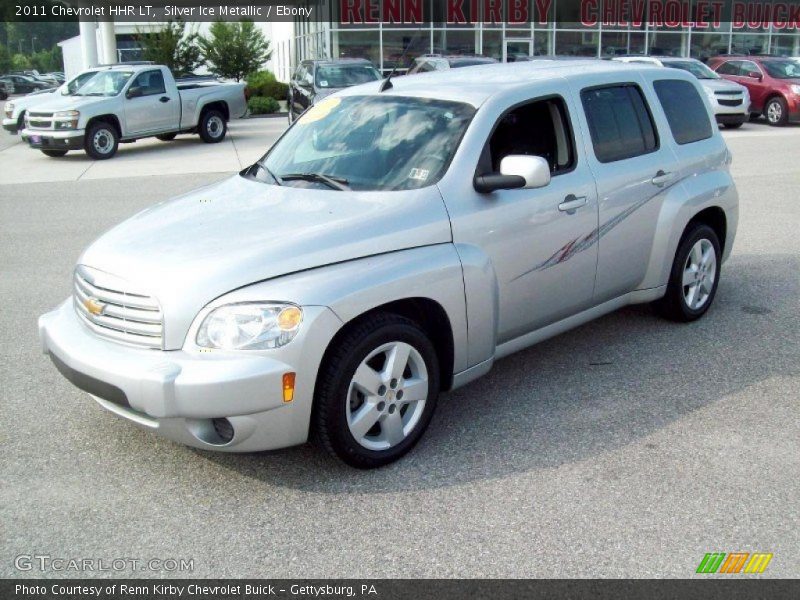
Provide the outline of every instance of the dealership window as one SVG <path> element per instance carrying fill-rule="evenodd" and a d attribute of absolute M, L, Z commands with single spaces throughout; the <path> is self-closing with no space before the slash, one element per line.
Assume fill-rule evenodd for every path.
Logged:
<path fill-rule="evenodd" d="M 546 159 L 554 176 L 571 170 L 575 164 L 574 147 L 569 120 L 563 99 L 558 96 L 546 99 L 539 100 L 516 107 L 501 117 L 483 150 L 478 167 L 478 173 L 499 172 L 502 159 L 510 155 L 540 156 Z"/>
<path fill-rule="evenodd" d="M 676 142 L 681 145 L 699 141 L 710 138 L 712 134 L 711 122 L 706 107 L 697 90 L 695 85 L 687 81 L 679 80 L 657 80 L 653 84 L 660 103 L 665 112 L 670 129 Z"/>
<path fill-rule="evenodd" d="M 650 31 L 649 36 L 649 54 L 660 56 L 685 56 L 684 44 L 687 34 L 683 33 L 672 33 L 660 31 Z"/>
<path fill-rule="evenodd" d="M 558 55 L 590 57 L 597 57 L 599 41 L 599 32 L 595 31 L 557 31 L 555 42 L 555 53 Z"/>
<path fill-rule="evenodd" d="M 607 32 L 603 31 L 602 38 L 601 56 L 610 57 L 627 54 L 645 54 L 645 33 L 641 32 Z"/>
<path fill-rule="evenodd" d="M 595 155 L 600 162 L 607 163 L 650 153 L 658 149 L 658 141 L 653 121 L 641 91 L 637 86 L 630 84 L 586 89 L 581 92 L 581 98 L 588 122 Z"/>
<path fill-rule="evenodd" d="M 705 62 L 711 57 L 728 53 L 729 37 L 728 33 L 704 33 L 692 32 L 690 44 L 690 56 Z"/>
<path fill-rule="evenodd" d="M 389 71 L 395 68 L 402 72 L 414 66 L 415 59 L 420 56 L 429 53 L 430 43 L 430 30 L 384 30 L 382 34 L 383 62 L 382 68 Z"/>

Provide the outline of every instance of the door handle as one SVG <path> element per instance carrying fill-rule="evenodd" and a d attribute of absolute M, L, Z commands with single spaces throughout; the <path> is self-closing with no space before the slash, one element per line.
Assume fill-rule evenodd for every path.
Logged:
<path fill-rule="evenodd" d="M 673 174 L 670 172 L 666 172 L 660 169 L 656 174 L 651 180 L 651 183 L 659 187 L 662 187 L 668 183 L 673 179 Z"/>
<path fill-rule="evenodd" d="M 161 96 L 159 100 L 160 102 L 165 103 L 170 101 L 170 98 L 166 96 Z"/>
<path fill-rule="evenodd" d="M 558 209 L 563 212 L 571 213 L 582 206 L 586 205 L 587 201 L 587 196 L 575 196 L 574 194 L 570 194 L 565 197 L 563 202 L 558 205 Z"/>

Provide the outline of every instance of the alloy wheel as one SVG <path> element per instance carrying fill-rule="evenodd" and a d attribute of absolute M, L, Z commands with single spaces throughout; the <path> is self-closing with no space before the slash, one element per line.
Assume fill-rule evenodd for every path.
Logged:
<path fill-rule="evenodd" d="M 767 118 L 770 123 L 776 123 L 780 121 L 782 117 L 783 112 L 782 107 L 780 103 L 776 101 L 772 101 L 767 108 Z"/>
<path fill-rule="evenodd" d="M 692 310 L 698 310 L 706 304 L 713 290 L 717 271 L 717 264 L 716 253 L 713 245 L 708 239 L 700 239 L 693 246 L 687 257 L 683 273 L 683 292 L 686 305 Z"/>
<path fill-rule="evenodd" d="M 428 396 L 429 378 L 425 363 L 420 353 L 410 344 L 398 341 L 384 344 L 369 353 L 356 369 L 348 389 L 346 412 L 347 423 L 351 434 L 358 444 L 372 451 L 386 450 L 399 444 L 411 434 L 421 419 Z"/>

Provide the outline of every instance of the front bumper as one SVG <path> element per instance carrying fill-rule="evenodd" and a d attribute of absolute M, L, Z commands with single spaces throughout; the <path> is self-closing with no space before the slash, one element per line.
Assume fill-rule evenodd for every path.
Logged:
<path fill-rule="evenodd" d="M 748 112 L 743 114 L 719 114 L 715 115 L 717 123 L 724 124 L 741 124 L 745 122 L 750 118 Z"/>
<path fill-rule="evenodd" d="M 24 128 L 21 133 L 22 140 L 28 143 L 31 148 L 47 150 L 78 150 L 84 148 L 85 129 L 56 131 L 52 130 L 43 130 Z"/>
<path fill-rule="evenodd" d="M 15 134 L 18 132 L 18 122 L 16 119 L 8 118 L 3 118 L 2 123 L 3 129 L 10 133 Z"/>
<path fill-rule="evenodd" d="M 331 339 L 342 322 L 327 308 L 315 307 L 305 310 L 304 331 L 313 330 L 313 335 L 300 335 L 281 351 L 297 345 L 279 359 L 262 353 L 238 352 L 160 351 L 129 346 L 99 337 L 79 322 L 70 298 L 54 311 L 39 317 L 39 331 L 44 353 L 50 356 L 58 369 L 75 385 L 88 393 L 104 408 L 174 441 L 204 449 L 237 452 L 275 449 L 302 443 L 306 440 L 317 369 L 325 347 L 322 341 Z M 286 372 L 297 372 L 293 402 L 283 402 L 282 379 Z M 214 426 L 214 419 L 228 419 L 234 436 L 228 441 L 221 438 Z"/>

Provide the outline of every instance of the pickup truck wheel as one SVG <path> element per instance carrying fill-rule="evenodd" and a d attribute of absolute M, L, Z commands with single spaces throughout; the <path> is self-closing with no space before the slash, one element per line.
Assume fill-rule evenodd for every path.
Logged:
<path fill-rule="evenodd" d="M 783 98 L 778 97 L 770 99 L 765 108 L 765 114 L 768 124 L 772 126 L 784 126 L 788 121 L 788 108 L 786 102 Z"/>
<path fill-rule="evenodd" d="M 208 110 L 201 115 L 199 127 L 199 134 L 202 140 L 207 143 L 217 143 L 222 141 L 226 135 L 227 125 L 224 117 L 222 113 L 216 110 Z"/>
<path fill-rule="evenodd" d="M 673 263 L 665 296 L 655 304 L 661 315 L 669 319 L 680 322 L 690 322 L 703 316 L 713 302 L 719 281 L 721 254 L 719 240 L 713 229 L 703 224 L 693 224 L 684 234 Z"/>
<path fill-rule="evenodd" d="M 168 133 L 155 136 L 158 140 L 168 142 L 166 141 L 171 141 L 175 139 L 177 135 L 178 134 L 174 132 L 172 133 Z"/>
<path fill-rule="evenodd" d="M 67 150 L 41 150 L 41 152 L 45 155 L 49 157 L 62 157 L 66 155 L 67 154 Z"/>
<path fill-rule="evenodd" d="M 395 461 L 407 453 L 422 436 L 432 417 L 439 392 L 440 378 L 437 354 L 430 339 L 416 323 L 404 317 L 388 313 L 377 313 L 354 326 L 335 342 L 335 346 L 321 367 L 317 383 L 312 421 L 312 431 L 315 439 L 331 454 L 351 466 L 364 469 L 379 467 Z"/>
<path fill-rule="evenodd" d="M 84 148 L 87 154 L 92 158 L 96 160 L 101 160 L 110 159 L 116 154 L 119 142 L 119 137 L 114 127 L 108 123 L 104 122 L 92 124 L 87 131 L 84 143 Z"/>

